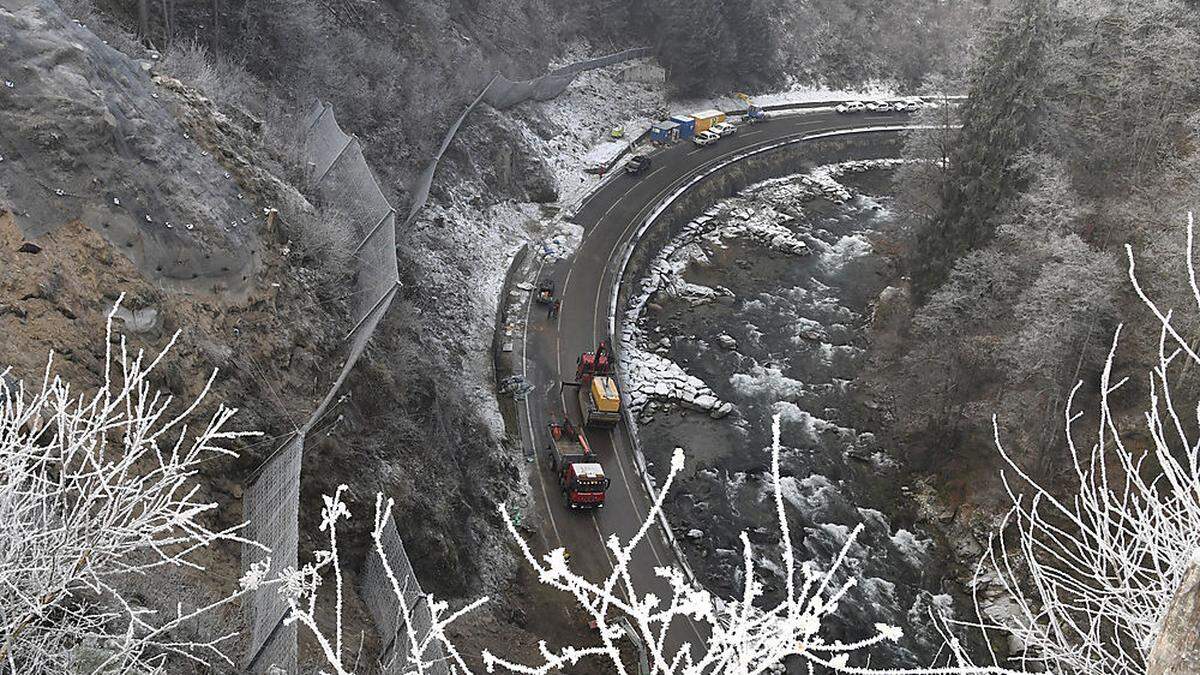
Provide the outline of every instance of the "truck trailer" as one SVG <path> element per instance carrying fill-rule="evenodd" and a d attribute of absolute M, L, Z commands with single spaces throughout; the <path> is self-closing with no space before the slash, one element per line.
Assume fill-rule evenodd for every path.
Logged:
<path fill-rule="evenodd" d="M 617 386 L 614 378 L 607 376 L 592 377 L 589 384 L 578 387 L 578 396 L 583 423 L 585 427 L 611 427 L 617 425 L 620 421 L 620 398 Z"/>
<path fill-rule="evenodd" d="M 550 423 L 551 442 L 547 450 L 547 456 L 565 504 L 572 509 L 603 508 L 606 494 L 610 481 L 605 475 L 599 460 L 591 450 L 584 436 L 576 430 L 568 419 L 562 423 Z"/>
<path fill-rule="evenodd" d="M 616 379 L 616 367 L 608 340 L 601 340 L 596 350 L 584 352 L 577 359 L 576 383 L 565 383 L 578 387 L 578 398 L 584 427 L 612 427 L 620 422 L 620 397 Z"/>

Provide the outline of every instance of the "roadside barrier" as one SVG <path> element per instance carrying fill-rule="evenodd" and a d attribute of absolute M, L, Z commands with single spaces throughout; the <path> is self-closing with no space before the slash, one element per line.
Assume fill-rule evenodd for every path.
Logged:
<path fill-rule="evenodd" d="M 531 99 L 541 101 L 552 99 L 564 92 L 579 73 L 652 54 L 653 48 L 644 47 L 631 49 L 609 55 L 581 61 L 559 68 L 537 78 L 525 81 L 513 81 L 501 75 L 497 75 L 492 86 L 487 89 L 485 99 L 488 104 L 497 109 L 501 110 L 509 108 Z"/>

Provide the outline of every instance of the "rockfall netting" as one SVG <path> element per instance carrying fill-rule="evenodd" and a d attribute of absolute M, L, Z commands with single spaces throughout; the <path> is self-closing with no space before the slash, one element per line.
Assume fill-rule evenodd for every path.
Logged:
<path fill-rule="evenodd" d="M 244 500 L 245 517 L 248 521 L 247 538 L 271 548 L 271 576 L 288 567 L 298 566 L 298 523 L 300 476 L 304 438 L 322 416 L 342 386 L 395 295 L 399 285 L 396 246 L 395 211 L 384 196 L 363 155 L 357 139 L 344 133 L 337 123 L 330 105 L 317 101 L 305 121 L 307 131 L 302 155 L 308 169 L 311 190 L 319 202 L 339 213 L 355 244 L 351 323 L 347 326 L 345 359 L 340 374 L 314 413 L 278 453 L 264 464 L 256 480 L 247 488 Z M 295 673 L 297 668 L 296 627 L 282 624 L 289 607 L 273 586 L 253 594 L 246 607 L 251 639 L 244 664 L 247 671 L 264 672 L 273 665 Z M 402 582 L 420 590 L 393 526 L 394 544 L 404 561 Z M 244 570 L 268 555 L 257 547 L 245 545 L 242 554 Z M 388 587 L 386 597 L 363 599 L 370 605 L 399 605 Z M 381 633 L 394 628 L 381 626 Z"/>
<path fill-rule="evenodd" d="M 242 554 L 242 572 L 248 571 L 252 565 L 270 557 L 270 577 L 275 576 L 289 566 L 296 566 L 298 557 L 298 510 L 301 463 L 304 435 L 298 434 L 264 466 L 258 479 L 246 490 L 243 502 L 243 516 L 249 523 L 244 536 L 269 548 L 270 552 L 244 544 Z M 265 586 L 253 592 L 248 601 L 249 646 L 244 663 L 245 671 L 264 672 L 273 665 L 295 673 L 297 655 L 296 624 L 284 625 L 283 621 L 289 609 L 286 599 L 279 594 L 277 586 Z"/>
<path fill-rule="evenodd" d="M 635 48 L 613 54 L 577 62 L 555 70 L 537 78 L 526 81 L 512 81 L 502 76 L 497 76 L 496 80 L 485 90 L 484 100 L 494 108 L 505 109 L 531 99 L 540 101 L 552 99 L 565 91 L 577 75 L 581 72 L 610 65 L 624 61 L 651 55 L 653 51 L 651 48 Z"/>
<path fill-rule="evenodd" d="M 427 598 L 422 592 L 393 521 L 390 517 L 382 534 L 382 552 L 372 552 L 368 559 L 360 581 L 360 594 L 372 616 L 384 645 L 381 657 L 384 673 L 388 675 L 403 673 L 413 656 L 414 649 L 426 640 L 432 624 L 432 616 Z M 450 673 L 440 643 L 425 645 L 421 660 L 435 662 L 434 667 L 425 671 L 437 675 Z M 404 620 L 405 615 L 410 616 L 412 635 Z M 386 567 L 380 554 L 387 557 Z M 403 603 L 398 601 L 397 595 L 403 596 Z M 395 582 L 388 574 L 389 567 Z"/>
<path fill-rule="evenodd" d="M 411 206 L 408 214 L 404 221 L 405 226 L 409 224 L 420 210 L 426 204 L 435 172 L 441 159 L 462 123 L 468 115 L 488 93 L 501 77 L 497 74 L 480 93 L 463 111 L 445 135 L 436 153 L 418 178 L 414 186 Z"/>
<path fill-rule="evenodd" d="M 302 156 L 312 193 L 321 204 L 338 212 L 353 234 L 355 275 L 351 306 L 351 325 L 347 326 L 345 359 L 340 374 L 314 413 L 278 453 L 264 464 L 256 480 L 245 490 L 244 511 L 249 525 L 245 536 L 270 548 L 272 576 L 287 567 L 298 565 L 298 503 L 304 438 L 331 404 L 396 294 L 399 284 L 396 251 L 396 212 L 384 196 L 365 159 L 358 140 L 340 129 L 330 105 L 317 100 L 306 116 Z M 381 659 L 385 673 L 403 672 L 415 645 L 406 622 L 410 622 L 418 644 L 425 642 L 432 620 L 428 604 L 413 571 L 394 523 L 390 518 L 383 539 L 383 552 L 396 579 L 393 584 L 378 553 L 368 556 L 359 591 L 373 618 L 385 647 Z M 413 185 L 411 206 L 403 222 L 407 225 L 426 204 L 437 165 L 467 115 L 483 100 L 500 110 L 530 99 L 547 100 L 564 92 L 579 72 L 651 54 L 650 48 L 638 48 L 565 66 L 531 81 L 514 82 L 497 74 L 449 128 L 436 153 Z M 246 606 L 251 635 L 244 665 L 249 672 L 265 672 L 271 665 L 297 672 L 296 625 L 284 626 L 288 605 L 273 586 L 253 594 Z M 439 663 L 438 672 L 448 672 L 441 643 L 428 644 L 422 658 Z M 255 546 L 243 546 L 243 569 L 264 559 L 268 554 Z M 402 599 L 397 597 L 395 585 L 400 586 Z"/>

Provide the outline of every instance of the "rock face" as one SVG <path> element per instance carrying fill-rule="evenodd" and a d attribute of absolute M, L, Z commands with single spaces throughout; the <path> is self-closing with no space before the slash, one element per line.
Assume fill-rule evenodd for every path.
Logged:
<path fill-rule="evenodd" d="M 183 131 L 143 66 L 102 43 L 94 34 L 69 19 L 52 0 L 0 3 L 0 56 L 5 84 L 0 90 L 0 157 L 0 207 L 13 211 L 22 233 L 33 238 L 77 217 L 95 228 L 151 278 L 204 288 L 243 289 L 254 272 L 259 245 L 254 219 L 262 219 L 215 160 Z"/>
<path fill-rule="evenodd" d="M 1176 673 L 1192 673 L 1200 671 L 1200 639 L 1195 628 L 1200 622 L 1200 559 L 1194 553 L 1184 571 L 1179 588 L 1171 599 L 1163 619 L 1161 629 L 1147 660 L 1147 675 L 1168 675 Z"/>

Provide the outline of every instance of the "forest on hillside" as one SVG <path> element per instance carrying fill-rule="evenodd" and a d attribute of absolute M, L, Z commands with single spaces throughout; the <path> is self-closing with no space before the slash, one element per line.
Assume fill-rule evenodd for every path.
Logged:
<path fill-rule="evenodd" d="M 1150 261 L 1144 282 L 1179 312 L 1191 304 L 1190 293 L 1177 282 L 1184 261 L 1186 213 L 1197 206 L 1200 85 L 1195 78 L 1200 55 L 1200 16 L 1182 0 L 1145 2 L 1017 0 L 988 28 L 970 70 L 969 97 L 959 113 L 962 130 L 914 132 L 908 140 L 908 156 L 938 159 L 905 167 L 896 182 L 910 234 L 907 257 L 919 306 L 911 328 L 910 350 L 891 387 L 918 466 L 933 467 L 945 448 L 967 463 L 992 461 L 991 416 L 997 415 L 1001 432 L 1040 476 L 1053 476 L 1064 468 L 1064 405 L 1075 381 L 1084 380 L 1083 395 L 1092 397 L 1118 321 L 1129 323 L 1119 355 L 1122 372 L 1138 372 L 1154 355 L 1157 331 L 1138 327 L 1146 317 L 1128 282 L 1125 246 L 1130 245 L 1138 259 Z M 1140 405 L 1140 391 L 1126 394 Z M 947 367 L 929 369 L 931 360 Z"/>

